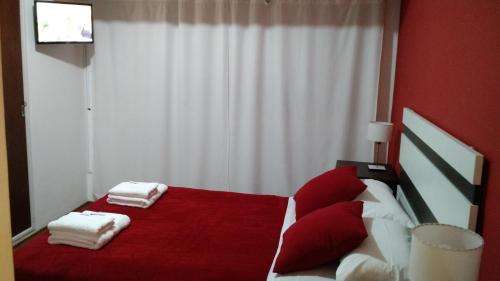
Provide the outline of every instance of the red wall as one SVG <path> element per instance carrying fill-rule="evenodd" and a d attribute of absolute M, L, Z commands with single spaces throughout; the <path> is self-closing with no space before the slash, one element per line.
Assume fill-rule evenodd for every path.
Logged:
<path fill-rule="evenodd" d="M 483 183 L 486 189 L 482 233 L 485 240 L 485 246 L 482 259 L 480 280 L 500 280 L 500 1 L 496 0 L 403 0 L 402 7 L 397 59 L 394 101 L 392 117 L 396 129 L 389 151 L 389 162 L 396 164 L 398 158 L 402 112 L 403 107 L 409 107 L 426 118 L 485 155 L 488 175 Z"/>

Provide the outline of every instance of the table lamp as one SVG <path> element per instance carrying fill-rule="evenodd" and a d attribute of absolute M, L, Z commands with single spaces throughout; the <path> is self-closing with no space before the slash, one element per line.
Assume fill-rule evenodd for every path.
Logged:
<path fill-rule="evenodd" d="M 389 122 L 381 122 L 373 121 L 368 124 L 367 139 L 371 141 L 375 142 L 374 165 L 368 165 L 369 170 L 385 170 L 385 166 L 380 164 L 378 161 L 379 157 L 379 148 L 381 143 L 389 142 L 392 134 L 393 124 Z"/>
<path fill-rule="evenodd" d="M 482 238 L 479 234 L 467 229 L 450 225 L 433 223 L 431 224 L 421 224 L 412 229 L 412 237 L 409 268 L 409 280 L 414 281 L 427 281 L 431 280 L 450 281 L 476 281 L 478 277 L 481 255 L 484 243 Z"/>

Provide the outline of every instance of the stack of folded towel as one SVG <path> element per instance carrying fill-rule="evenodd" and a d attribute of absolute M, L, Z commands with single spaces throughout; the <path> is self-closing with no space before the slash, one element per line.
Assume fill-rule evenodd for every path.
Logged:
<path fill-rule="evenodd" d="M 166 191 L 168 187 L 166 185 L 157 183 L 133 182 L 123 182 L 109 190 L 109 194 L 107 200 L 108 203 L 113 204 L 129 206 L 136 207 L 147 208 L 154 204 L 157 199 Z"/>
<path fill-rule="evenodd" d="M 107 243 L 124 228 L 130 224 L 130 218 L 125 215 L 101 212 L 85 211 L 81 213 L 77 212 L 72 212 L 48 224 L 50 235 L 48 239 L 48 244 L 62 244 L 96 250 L 102 247 Z"/>

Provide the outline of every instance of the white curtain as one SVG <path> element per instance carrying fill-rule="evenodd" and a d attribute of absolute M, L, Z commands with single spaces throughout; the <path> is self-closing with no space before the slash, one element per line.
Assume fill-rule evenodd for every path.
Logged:
<path fill-rule="evenodd" d="M 222 23 L 226 4 L 222 1 L 106 1 L 94 1 L 95 21 L 95 47 L 92 65 L 94 116 L 94 193 L 99 197 L 120 181 L 129 180 L 159 181 L 174 185 L 225 189 L 227 185 L 227 83 L 227 31 Z"/>
<path fill-rule="evenodd" d="M 230 28 L 230 119 L 230 186 L 232 190 L 247 192 L 291 194 L 310 178 L 335 166 L 336 159 L 350 159 L 369 160 L 371 153 L 370 143 L 366 141 L 366 126 L 374 113 L 377 91 L 382 32 L 383 1 L 273 1 L 269 6 L 263 1 L 234 1 L 231 11 L 232 21 Z"/>
<path fill-rule="evenodd" d="M 333 167 L 337 159 L 370 160 L 371 144 L 365 138 L 366 125 L 375 115 L 382 38 L 384 0 L 271 0 L 269 4 L 262 0 L 161 0 L 151 1 L 117 0 L 94 1 L 95 23 L 95 43 L 91 55 L 92 130 L 93 188 L 96 196 L 101 196 L 112 186 L 123 180 L 161 181 L 171 185 L 216 189 L 244 192 L 289 195 L 311 177 Z"/>

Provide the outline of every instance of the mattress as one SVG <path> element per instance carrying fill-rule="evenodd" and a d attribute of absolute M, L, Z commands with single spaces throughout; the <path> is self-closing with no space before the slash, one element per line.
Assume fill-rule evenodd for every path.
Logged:
<path fill-rule="evenodd" d="M 62 245 L 51 245 L 47 243 L 48 231 L 44 231 L 14 252 L 16 281 L 76 281 L 91 280 L 95 281 L 136 280 L 158 281 L 162 280 L 205 281 L 245 280 L 254 281 L 266 280 L 269 274 L 270 267 L 276 254 L 289 199 L 285 197 L 202 190 L 198 189 L 169 187 L 169 191 L 148 209 L 134 208 L 107 204 L 104 197 L 88 206 L 88 210 L 127 214 L 131 219 L 131 225 L 100 250 L 95 251 Z"/>

